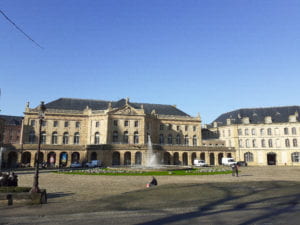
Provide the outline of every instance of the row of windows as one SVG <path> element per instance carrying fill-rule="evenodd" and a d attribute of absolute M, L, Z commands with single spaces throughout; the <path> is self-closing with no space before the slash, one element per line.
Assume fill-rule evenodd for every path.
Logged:
<path fill-rule="evenodd" d="M 64 121 L 64 127 L 69 127 L 70 125 L 70 121 Z M 59 123 L 59 121 L 53 121 L 53 127 L 58 127 Z M 49 124 L 51 122 L 49 121 L 43 120 L 42 122 L 42 126 L 46 126 L 48 121 Z M 78 128 L 80 127 L 80 122 L 76 121 L 74 121 L 75 123 L 75 127 Z M 31 126 L 35 126 L 36 122 L 36 120 L 31 120 L 30 123 Z"/>
<path fill-rule="evenodd" d="M 119 139 L 119 135 L 118 131 L 114 131 L 113 134 L 113 143 L 117 143 L 121 141 Z M 128 131 L 125 131 L 123 134 L 123 143 L 128 143 L 129 138 L 129 134 Z M 133 137 L 134 141 L 134 144 L 138 144 L 139 142 L 139 134 L 136 130 L 136 133 L 135 131 Z"/>
<path fill-rule="evenodd" d="M 57 132 L 53 132 L 51 136 L 51 144 L 58 144 L 58 136 Z M 75 132 L 73 138 L 73 144 L 80 144 L 80 136 L 79 132 Z M 67 132 L 66 131 L 63 135 L 62 144 L 69 144 L 69 133 Z M 34 143 L 36 142 L 36 138 L 35 133 L 34 131 L 31 131 L 29 135 L 29 141 L 30 143 Z M 46 139 L 47 137 L 46 132 L 43 131 L 41 134 L 41 142 L 42 144 L 46 144 Z"/>
<path fill-rule="evenodd" d="M 181 143 L 181 135 L 178 134 L 175 138 L 174 140 L 176 145 L 180 145 Z M 167 137 L 167 144 L 171 144 L 170 145 L 174 144 L 173 139 L 173 137 L 170 133 Z M 191 139 L 187 136 L 189 135 L 185 135 L 183 138 L 183 144 L 185 145 L 189 145 L 189 139 Z M 159 144 L 165 144 L 165 138 L 163 134 L 160 134 L 159 137 Z M 195 134 L 192 139 L 193 143 L 193 146 L 197 146 L 197 138 Z"/>
<path fill-rule="evenodd" d="M 123 125 L 125 126 L 123 127 L 129 127 L 132 122 L 133 122 L 133 126 L 136 127 L 140 126 L 139 125 L 139 122 L 137 120 L 133 121 L 125 120 Z M 118 126 L 119 122 L 118 120 L 113 120 L 113 124 L 114 126 Z"/>
<path fill-rule="evenodd" d="M 266 129 L 262 128 L 259 131 L 260 135 L 262 136 L 266 134 L 269 135 L 273 135 L 273 134 L 277 135 L 281 134 L 279 132 L 279 128 L 275 128 L 274 130 L 271 128 Z M 245 128 L 247 129 L 238 129 L 238 134 L 239 136 L 243 135 L 247 136 L 251 134 L 251 135 L 255 136 L 257 134 L 257 130 L 255 128 L 251 129 Z M 288 134 L 296 135 L 297 133 L 296 127 L 293 127 L 290 129 L 286 127 L 283 130 L 284 135 L 290 135 Z M 227 134 L 230 138 L 231 134 L 231 130 L 229 128 L 227 131 Z M 224 137 L 226 136 L 225 131 L 224 129 L 222 132 L 222 136 Z"/>
<path fill-rule="evenodd" d="M 164 124 L 160 124 L 160 130 L 166 130 L 164 129 L 171 130 L 173 129 L 173 125 L 171 125 L 173 124 L 166 124 L 168 125 Z M 188 125 L 183 125 L 184 128 L 182 130 L 187 131 L 188 131 L 189 127 Z M 175 125 L 174 126 L 176 126 L 176 130 L 179 131 L 181 130 L 181 125 L 180 127 L 180 125 Z M 193 131 L 196 131 L 197 127 L 198 126 L 194 126 L 192 127 Z"/>
<path fill-rule="evenodd" d="M 246 152 L 244 155 L 244 160 L 247 162 L 253 162 L 254 160 L 253 153 L 249 152 Z M 291 154 L 291 158 L 292 162 L 300 162 L 300 152 L 295 152 Z"/>
<path fill-rule="evenodd" d="M 245 139 L 245 146 L 246 148 L 255 147 L 253 148 L 258 147 L 258 144 L 256 139 L 251 140 L 247 139 L 246 141 Z M 298 143 L 297 139 L 292 139 L 292 143 L 291 143 L 290 139 L 285 139 L 285 147 L 294 147 L 298 147 Z M 262 139 L 261 142 L 261 147 L 267 147 L 267 144 L 270 148 L 274 147 L 273 144 L 273 140 L 271 139 L 267 139 L 269 140 Z M 243 140 L 239 140 L 239 147 L 244 147 L 244 142 Z M 276 147 L 280 147 L 280 141 L 278 138 L 276 141 Z M 290 145 L 292 144 L 292 146 Z"/>

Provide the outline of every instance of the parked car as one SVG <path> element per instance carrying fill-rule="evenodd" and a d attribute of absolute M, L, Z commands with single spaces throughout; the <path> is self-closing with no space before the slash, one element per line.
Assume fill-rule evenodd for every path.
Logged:
<path fill-rule="evenodd" d="M 227 158 L 223 157 L 222 160 L 222 165 L 227 166 L 231 166 L 235 164 L 237 164 L 237 162 L 235 162 L 233 158 Z"/>
<path fill-rule="evenodd" d="M 101 165 L 101 161 L 99 160 L 93 160 L 91 161 L 86 163 L 85 166 L 91 168 L 96 167 L 100 167 Z"/>
<path fill-rule="evenodd" d="M 247 166 L 247 162 L 243 161 L 238 161 L 237 164 L 239 166 Z"/>
<path fill-rule="evenodd" d="M 82 164 L 78 162 L 75 162 L 71 164 L 70 167 L 71 168 L 78 168 L 82 167 Z"/>
<path fill-rule="evenodd" d="M 209 165 L 203 160 L 195 159 L 194 159 L 194 165 L 197 166 L 201 166 L 205 167 Z"/>

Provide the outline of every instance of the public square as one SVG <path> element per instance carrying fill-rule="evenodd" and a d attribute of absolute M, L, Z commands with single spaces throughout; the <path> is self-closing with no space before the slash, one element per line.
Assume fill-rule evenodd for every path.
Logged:
<path fill-rule="evenodd" d="M 194 223 L 217 224 L 299 224 L 300 216 L 300 167 L 240 167 L 240 177 L 234 177 L 230 174 L 224 175 L 184 176 L 157 176 L 158 187 L 146 188 L 146 184 L 152 179 L 147 176 L 109 176 L 75 175 L 56 174 L 49 171 L 42 171 L 40 175 L 40 187 L 47 189 L 48 197 L 48 204 L 41 205 L 23 206 L 17 204 L 12 206 L 1 206 L 1 217 L 0 224 L 87 224 L 91 223 L 104 224 L 190 224 Z M 33 179 L 33 171 L 19 171 L 19 186 L 31 186 Z"/>

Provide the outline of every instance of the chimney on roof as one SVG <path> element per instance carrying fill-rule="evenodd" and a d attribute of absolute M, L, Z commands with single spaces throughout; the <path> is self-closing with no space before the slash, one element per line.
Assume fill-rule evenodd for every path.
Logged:
<path fill-rule="evenodd" d="M 112 108 L 112 103 L 110 101 L 108 104 L 108 109 L 111 110 Z"/>
<path fill-rule="evenodd" d="M 126 100 L 126 104 L 129 104 L 129 97 L 127 97 Z"/>

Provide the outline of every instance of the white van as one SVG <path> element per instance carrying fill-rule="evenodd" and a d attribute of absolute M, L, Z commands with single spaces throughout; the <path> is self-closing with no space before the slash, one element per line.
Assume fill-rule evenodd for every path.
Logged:
<path fill-rule="evenodd" d="M 204 160 L 194 159 L 194 165 L 197 166 L 204 166 L 202 167 L 208 166 L 207 162 L 206 164 Z"/>
<path fill-rule="evenodd" d="M 99 160 L 93 160 L 91 161 L 86 163 L 85 166 L 88 167 L 92 168 L 93 167 L 100 167 L 101 165 L 101 161 Z"/>
<path fill-rule="evenodd" d="M 229 166 L 236 164 L 238 163 L 236 162 L 234 162 L 236 161 L 232 158 L 222 158 L 222 165 Z"/>

